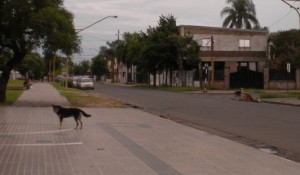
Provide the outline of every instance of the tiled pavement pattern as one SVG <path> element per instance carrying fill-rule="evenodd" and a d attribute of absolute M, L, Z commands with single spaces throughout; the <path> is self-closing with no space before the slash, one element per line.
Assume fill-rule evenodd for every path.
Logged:
<path fill-rule="evenodd" d="M 0 175 L 87 175 L 191 175 L 216 175 L 245 174 L 266 175 L 270 174 L 295 175 L 300 173 L 300 164 L 272 155 L 254 149 L 198 130 L 193 129 L 139 110 L 124 108 L 117 109 L 93 108 L 86 108 L 85 111 L 93 115 L 91 118 L 83 118 L 83 129 L 71 129 L 76 125 L 73 119 L 65 119 L 63 124 L 64 129 L 58 130 L 58 119 L 50 107 L 51 103 L 66 106 L 70 105 L 52 86 L 46 83 L 35 83 L 32 89 L 25 91 L 15 104 L 11 107 L 0 107 Z"/>
<path fill-rule="evenodd" d="M 92 118 L 83 118 L 83 129 L 72 129 L 75 125 L 74 119 L 65 119 L 62 130 L 58 129 L 58 119 L 50 107 L 0 107 L 0 175 L 13 175 L 17 174 L 28 175 L 132 175 L 229 175 L 233 174 L 252 175 L 295 175 L 300 173 L 300 164 L 272 155 L 254 149 L 201 131 L 190 128 L 145 112 L 129 108 L 112 109 L 100 108 L 83 108 L 86 112 L 92 114 Z"/>

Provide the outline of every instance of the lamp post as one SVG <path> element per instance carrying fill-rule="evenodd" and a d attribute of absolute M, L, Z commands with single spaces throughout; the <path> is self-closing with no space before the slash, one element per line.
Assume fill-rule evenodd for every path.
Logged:
<path fill-rule="evenodd" d="M 108 18 L 118 18 L 118 16 L 107 16 L 93 23 L 88 26 L 81 29 L 78 29 L 78 31 L 76 33 L 82 32 L 84 30 L 102 21 Z"/>
<path fill-rule="evenodd" d="M 119 16 L 107 16 L 103 18 L 85 27 L 81 29 L 77 29 L 76 33 L 82 32 L 82 31 L 87 29 L 87 28 L 91 27 L 100 22 L 108 18 L 116 18 Z M 67 78 L 65 79 L 68 79 L 68 61 L 67 63 L 68 59 L 67 58 L 66 65 L 66 72 Z"/>
<path fill-rule="evenodd" d="M 299 17 L 299 30 L 300 28 L 300 16 L 299 7 L 296 7 L 286 1 L 300 1 L 300 0 L 282 0 L 283 2 L 290 6 L 290 8 L 293 8 L 297 13 Z"/>

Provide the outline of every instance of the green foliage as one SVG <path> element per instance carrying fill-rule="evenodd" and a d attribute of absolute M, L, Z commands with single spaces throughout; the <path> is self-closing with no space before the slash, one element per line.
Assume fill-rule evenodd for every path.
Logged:
<path fill-rule="evenodd" d="M 117 40 L 110 43 L 107 43 L 108 47 L 105 46 L 101 47 L 99 55 L 109 60 L 114 64 L 115 56 L 119 62 L 121 62 L 126 65 L 128 69 L 135 65 L 137 69 L 137 75 L 142 75 L 155 74 L 165 70 L 168 71 L 180 68 L 181 69 L 189 70 L 197 68 L 200 60 L 199 55 L 200 47 L 196 41 L 194 41 L 192 35 L 181 36 L 178 30 L 175 17 L 171 15 L 165 16 L 163 15 L 159 17 L 158 26 L 154 27 L 149 27 L 146 32 L 123 33 L 124 40 Z M 130 78 L 126 81 L 131 82 Z M 126 73 L 130 73 L 129 69 Z M 128 75 L 127 77 L 132 77 Z"/>
<path fill-rule="evenodd" d="M 14 87 L 19 86 L 17 87 L 23 86 L 23 82 L 25 81 L 19 80 L 9 80 L 8 85 L 8 87 Z"/>
<path fill-rule="evenodd" d="M 21 94 L 22 94 L 23 90 L 7 90 L 6 92 L 6 96 L 7 98 L 5 103 L 1 103 L 0 105 L 10 105 L 14 103 Z M 7 87 L 8 86 L 9 87 L 22 87 L 24 81 L 18 80 L 10 80 L 9 79 Z"/>
<path fill-rule="evenodd" d="M 97 56 L 92 59 L 92 64 L 91 68 L 93 75 L 96 75 L 98 80 L 101 76 L 102 76 L 106 74 L 108 71 L 107 66 L 107 62 L 104 58 L 100 56 Z"/>
<path fill-rule="evenodd" d="M 273 42 L 273 45 L 271 49 L 271 54 L 273 57 L 271 61 L 270 62 L 270 68 L 281 69 L 285 69 L 287 64 L 285 63 L 290 62 L 293 69 L 300 68 L 300 30 L 290 30 L 288 31 L 282 31 L 275 33 L 271 34 L 270 38 L 269 36 L 269 41 Z"/>
<path fill-rule="evenodd" d="M 176 19 L 171 15 L 167 16 L 161 16 L 158 23 L 158 27 L 149 27 L 146 33 L 143 34 L 143 46 L 141 50 L 139 63 L 140 69 L 153 75 L 164 70 L 172 69 L 177 66 L 178 52 L 178 48 L 177 37 L 179 37 L 178 30 L 176 24 Z M 156 76 L 154 76 L 154 81 L 155 83 L 156 79 L 155 81 Z M 154 87 L 156 84 L 154 83 Z"/>
<path fill-rule="evenodd" d="M 176 69 L 185 70 L 189 70 L 198 67 L 199 60 L 199 52 L 200 47 L 197 42 L 194 41 L 192 36 L 190 35 L 183 36 L 179 35 L 178 29 L 176 25 L 176 19 L 171 15 L 167 16 L 161 16 L 157 28 L 149 27 L 147 31 L 144 35 L 143 47 L 141 51 L 140 62 L 141 69 L 154 75 L 159 72 L 166 70 L 172 70 Z"/>
<path fill-rule="evenodd" d="M 125 33 L 124 35 L 125 47 L 126 51 L 124 57 L 125 64 L 129 67 L 134 64 L 136 65 L 139 61 L 140 55 L 141 50 L 143 46 L 143 41 L 142 34 L 140 33 L 136 33 L 137 32 L 133 33 Z"/>
<path fill-rule="evenodd" d="M 32 19 L 32 22 L 37 32 L 37 35 L 42 38 L 44 42 L 43 47 L 46 52 L 50 52 L 59 50 L 63 53 L 67 55 L 80 51 L 79 45 L 80 41 L 75 31 L 73 23 L 73 15 L 65 9 L 52 7 L 51 6 L 42 9 L 37 13 L 36 13 Z"/>
<path fill-rule="evenodd" d="M 44 59 L 37 53 L 33 53 L 31 54 L 26 55 L 21 64 L 17 69 L 19 70 L 19 72 L 25 77 L 27 73 L 29 77 L 38 80 L 40 79 L 44 76 L 45 72 L 45 68 Z"/>
<path fill-rule="evenodd" d="M 74 75 L 88 75 L 88 74 L 90 67 L 90 62 L 87 60 L 83 61 L 78 64 L 75 64 L 74 67 Z"/>
<path fill-rule="evenodd" d="M 115 52 L 116 57 L 118 62 L 122 62 L 124 63 L 126 62 L 125 57 L 126 54 L 125 41 L 121 40 L 116 41 L 119 43 L 116 45 Z"/>
<path fill-rule="evenodd" d="M 190 35 L 184 35 L 186 36 L 182 36 L 178 37 L 178 46 L 180 58 L 179 60 L 181 65 L 182 69 L 186 70 L 190 70 L 195 69 L 197 68 L 200 61 L 199 57 L 200 47 L 196 41 L 194 41 L 192 36 Z"/>
<path fill-rule="evenodd" d="M 255 6 L 252 1 L 253 0 L 227 0 L 227 4 L 231 5 L 228 7 L 224 7 L 221 12 L 221 17 L 226 16 L 223 22 L 223 27 L 236 28 L 240 28 L 251 29 L 254 27 L 259 28 L 259 23 L 257 18 L 256 17 L 256 13 Z"/>
<path fill-rule="evenodd" d="M 31 52 L 33 48 L 40 47 L 44 48 L 48 52 L 55 52 L 59 50 L 63 53 L 69 55 L 75 52 L 80 52 L 79 45 L 80 41 L 75 31 L 73 23 L 73 15 L 63 7 L 63 0 L 6 0 L 4 1 L 0 1 L 0 57 L 4 65 L 0 66 L 3 73 L 0 78 L 0 102 L 5 102 L 5 95 L 6 87 L 9 77 L 10 71 L 19 65 L 27 54 Z"/>
<path fill-rule="evenodd" d="M 7 98 L 6 102 L 2 104 L 1 102 L 0 104 L 3 105 L 10 105 L 14 103 L 22 93 L 24 91 L 22 90 L 7 90 L 6 93 Z"/>
<path fill-rule="evenodd" d="M 297 92 L 293 93 L 294 92 L 286 93 L 272 93 L 262 92 L 264 93 L 260 93 L 260 98 L 298 98 L 299 100 L 300 96 L 300 93 L 295 93 Z"/>

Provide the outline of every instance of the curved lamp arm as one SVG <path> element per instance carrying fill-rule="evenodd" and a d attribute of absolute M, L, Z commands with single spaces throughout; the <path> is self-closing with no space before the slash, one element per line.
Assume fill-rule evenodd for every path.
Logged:
<path fill-rule="evenodd" d="M 77 29 L 79 30 L 75 33 L 78 33 L 96 24 L 106 19 L 111 17 L 112 18 L 116 18 L 119 16 L 107 16 L 97 21 L 86 27 L 82 29 Z"/>

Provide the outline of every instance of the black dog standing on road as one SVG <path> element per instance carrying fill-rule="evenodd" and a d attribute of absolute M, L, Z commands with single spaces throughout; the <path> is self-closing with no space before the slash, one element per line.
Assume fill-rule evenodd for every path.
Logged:
<path fill-rule="evenodd" d="M 64 118 L 73 117 L 74 117 L 75 120 L 77 125 L 76 124 L 76 130 L 80 122 L 81 127 L 79 128 L 82 129 L 82 127 L 81 114 L 82 114 L 86 117 L 91 117 L 91 115 L 86 113 L 80 109 L 76 108 L 64 108 L 60 106 L 56 105 L 52 105 L 53 109 L 53 110 L 58 116 L 60 120 L 60 128 L 62 127 L 62 123 Z"/>

